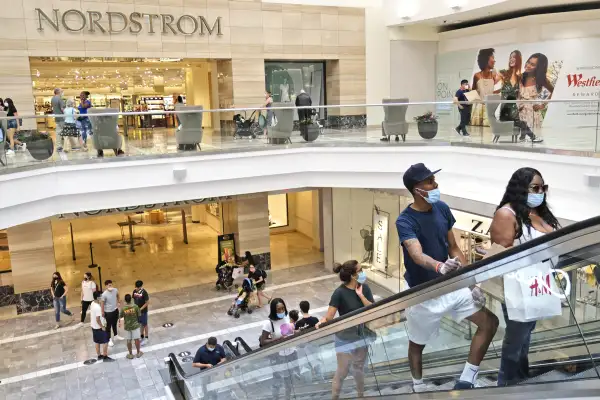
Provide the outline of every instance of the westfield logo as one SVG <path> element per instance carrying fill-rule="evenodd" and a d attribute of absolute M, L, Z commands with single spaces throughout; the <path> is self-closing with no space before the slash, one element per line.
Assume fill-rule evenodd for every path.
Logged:
<path fill-rule="evenodd" d="M 596 76 L 585 78 L 584 79 L 583 74 L 568 74 L 567 77 L 568 83 L 568 87 L 593 87 L 600 86 L 600 79 L 596 78 Z"/>

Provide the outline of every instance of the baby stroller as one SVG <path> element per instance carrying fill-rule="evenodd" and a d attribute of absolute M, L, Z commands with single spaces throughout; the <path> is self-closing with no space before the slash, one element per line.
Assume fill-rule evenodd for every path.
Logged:
<path fill-rule="evenodd" d="M 234 135 L 234 139 L 242 138 L 245 137 L 256 138 L 256 136 L 262 134 L 263 131 L 256 120 L 256 115 L 257 111 L 254 111 L 248 120 L 245 110 L 244 112 L 244 116 L 237 114 L 233 117 L 233 121 L 235 122 L 236 128 Z"/>
<path fill-rule="evenodd" d="M 242 285 L 239 289 L 238 294 L 228 311 L 227 314 L 235 318 L 239 318 L 242 311 L 244 311 L 250 314 L 254 311 L 249 307 L 249 302 L 251 293 L 255 290 L 255 286 L 253 281 L 249 278 L 244 278 Z"/>
<path fill-rule="evenodd" d="M 234 279 L 233 278 L 233 273 L 234 267 L 228 264 L 222 261 L 216 266 L 216 270 L 218 278 L 216 285 L 216 290 L 226 290 L 231 291 L 233 284 Z"/>

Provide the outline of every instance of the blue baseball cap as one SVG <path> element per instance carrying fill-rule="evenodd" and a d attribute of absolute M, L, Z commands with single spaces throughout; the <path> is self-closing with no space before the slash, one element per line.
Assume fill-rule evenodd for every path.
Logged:
<path fill-rule="evenodd" d="M 436 170 L 432 172 L 422 163 L 412 165 L 404 174 L 403 177 L 403 182 L 406 188 L 412 193 L 415 185 L 429 178 L 442 170 L 440 169 Z"/>

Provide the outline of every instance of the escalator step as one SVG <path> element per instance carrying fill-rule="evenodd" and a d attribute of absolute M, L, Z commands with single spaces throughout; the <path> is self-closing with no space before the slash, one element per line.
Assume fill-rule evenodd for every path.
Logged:
<path fill-rule="evenodd" d="M 543 382 L 560 381 L 571 379 L 573 375 L 557 370 L 553 370 L 537 376 L 526 380 L 520 383 L 522 384 L 526 384 Z"/>
<path fill-rule="evenodd" d="M 573 376 L 572 379 L 583 379 L 598 378 L 597 372 L 592 368 Z M 600 372 L 600 367 L 595 367 L 599 374 Z"/>
<path fill-rule="evenodd" d="M 493 387 L 497 386 L 497 381 L 491 379 L 486 377 L 481 377 L 483 378 L 478 378 L 475 385 L 477 387 Z"/>

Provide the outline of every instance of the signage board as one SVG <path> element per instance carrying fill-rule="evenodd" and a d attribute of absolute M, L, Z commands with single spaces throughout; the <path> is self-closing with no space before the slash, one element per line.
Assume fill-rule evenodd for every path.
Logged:
<path fill-rule="evenodd" d="M 388 265 L 388 247 L 389 225 L 389 213 L 383 211 L 375 206 L 373 213 L 373 238 L 374 242 L 373 249 L 373 260 L 372 262 L 373 268 L 383 271 L 387 271 Z"/>

